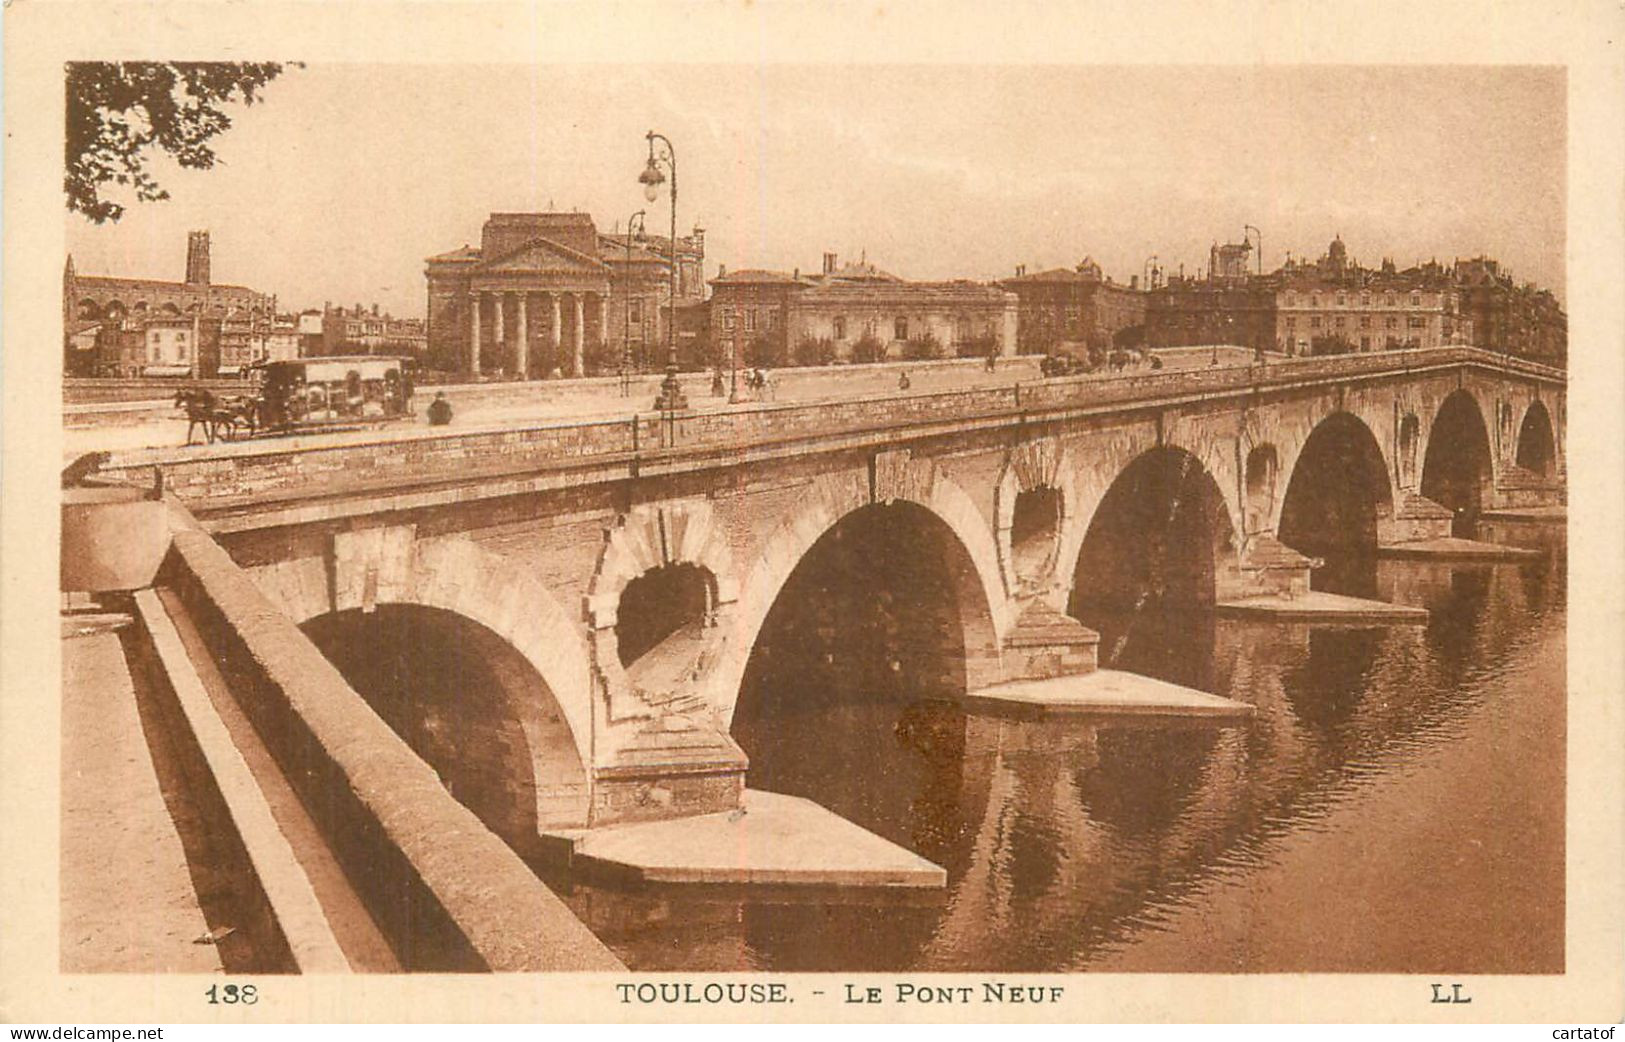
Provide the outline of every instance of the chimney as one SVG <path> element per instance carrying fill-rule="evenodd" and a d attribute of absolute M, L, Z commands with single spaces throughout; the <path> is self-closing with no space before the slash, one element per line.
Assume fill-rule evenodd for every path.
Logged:
<path fill-rule="evenodd" d="M 718 278 L 720 279 L 726 275 L 726 268 L 724 264 L 718 263 Z"/>
<path fill-rule="evenodd" d="M 823 274 L 828 275 L 833 274 L 836 269 L 837 259 L 837 254 L 834 252 L 825 252 L 823 255 Z"/>
<path fill-rule="evenodd" d="M 186 285 L 209 286 L 211 277 L 210 268 L 210 233 L 205 230 L 189 231 L 185 279 Z"/>
<path fill-rule="evenodd" d="M 379 304 L 375 302 L 372 307 L 372 315 L 375 317 L 379 316 Z"/>

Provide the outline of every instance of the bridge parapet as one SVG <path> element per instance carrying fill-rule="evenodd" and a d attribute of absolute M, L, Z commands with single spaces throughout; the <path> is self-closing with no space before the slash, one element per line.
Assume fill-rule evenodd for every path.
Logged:
<path fill-rule="evenodd" d="M 554 474 L 556 485 L 595 480 L 606 467 L 625 477 L 705 460 L 735 461 L 778 448 L 815 447 L 824 439 L 867 439 L 874 443 L 982 426 L 998 427 L 1129 407 L 1154 407 L 1323 384 L 1459 369 L 1477 368 L 1561 386 L 1563 371 L 1470 348 L 1448 348 L 1276 361 L 1254 366 L 1141 374 L 1125 378 L 1076 377 L 943 392 L 870 395 L 845 400 L 758 404 L 750 407 L 664 416 L 644 414 L 617 419 L 443 433 L 416 429 L 332 445 L 291 448 L 273 445 L 228 446 L 212 456 L 181 450 L 116 454 L 103 469 L 108 475 L 148 485 L 161 470 L 165 487 L 197 510 L 229 509 L 241 504 L 326 497 L 440 483 L 469 484 L 521 474 Z"/>

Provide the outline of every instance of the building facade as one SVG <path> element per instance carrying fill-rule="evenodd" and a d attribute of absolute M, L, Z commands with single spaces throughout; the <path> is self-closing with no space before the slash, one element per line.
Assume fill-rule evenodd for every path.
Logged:
<path fill-rule="evenodd" d="M 1240 279 L 1226 280 L 1175 277 L 1147 293 L 1145 319 L 1145 345 L 1153 349 L 1185 346 L 1234 345 L 1259 350 L 1277 350 L 1276 319 L 1276 282 L 1268 279 Z"/>
<path fill-rule="evenodd" d="M 1213 255 L 1220 273 L 1193 279 L 1178 277 L 1149 293 L 1146 324 L 1147 342 L 1152 347 L 1229 344 L 1294 355 L 1343 353 L 1466 344 L 1489 347 L 1496 341 L 1493 333 L 1486 344 L 1483 313 L 1498 314 L 1504 305 L 1491 301 L 1474 306 L 1475 291 L 1486 301 L 1491 293 L 1511 291 L 1473 288 L 1495 281 L 1461 263 L 1451 268 L 1432 260 L 1400 271 L 1389 259 L 1373 270 L 1351 259 L 1341 238 L 1336 237 L 1321 257 L 1312 261 L 1288 259 L 1283 266 L 1265 275 L 1248 275 L 1237 264 L 1245 259 L 1236 246 L 1230 256 Z M 1558 316 L 1547 318 L 1547 330 L 1559 328 L 1561 312 L 1551 303 Z M 1526 299 L 1540 300 L 1532 290 Z"/>
<path fill-rule="evenodd" d="M 1021 266 L 1014 277 L 999 281 L 999 287 L 1018 295 L 1017 343 L 1020 353 L 1046 353 L 1063 344 L 1080 344 L 1094 350 L 1103 350 L 1139 339 L 1145 322 L 1147 295 L 1140 290 L 1137 277 L 1126 287 L 1103 277 L 1099 265 L 1088 257 L 1073 269 L 1060 268 L 1029 274 Z"/>
<path fill-rule="evenodd" d="M 83 375 L 139 376 L 147 365 L 147 325 L 152 322 L 168 323 L 177 318 L 197 320 L 190 375 L 208 377 L 232 373 L 255 358 L 273 327 L 277 298 L 242 286 L 211 283 L 210 240 L 206 230 L 189 233 L 185 282 L 79 275 L 70 255 L 64 271 L 64 317 L 71 322 L 100 322 L 95 359 Z"/>
<path fill-rule="evenodd" d="M 421 360 L 426 355 L 427 339 L 423 319 L 396 318 L 384 311 L 375 303 L 368 310 L 358 303 L 352 308 L 336 307 L 326 301 L 315 330 L 320 336 L 308 353 L 325 356 L 346 355 L 396 355 Z"/>
<path fill-rule="evenodd" d="M 1277 349 L 1296 355 L 1358 352 L 1432 347 L 1471 342 L 1471 323 L 1460 314 L 1458 293 L 1443 270 L 1420 268 L 1396 273 L 1389 264 L 1378 273 L 1362 272 L 1353 277 L 1330 282 L 1313 273 L 1284 276 L 1276 289 Z"/>
<path fill-rule="evenodd" d="M 492 213 L 484 224 L 479 247 L 466 246 L 426 259 L 428 293 L 427 356 L 433 366 L 475 376 L 495 374 L 523 379 L 617 371 L 630 358 L 634 367 L 656 368 L 653 345 L 664 342 L 670 310 L 670 239 L 600 235 L 590 215 L 575 213 Z M 696 227 L 693 235 L 677 241 L 678 303 L 703 298 L 704 232 Z"/>
<path fill-rule="evenodd" d="M 719 274 L 711 283 L 709 327 L 722 364 L 825 364 L 836 361 L 868 362 L 891 358 L 921 358 L 1015 353 L 1019 297 L 997 286 L 963 280 L 925 282 L 904 280 L 863 261 L 840 267 L 835 253 L 825 253 L 820 273 L 808 275 L 753 269 Z"/>
<path fill-rule="evenodd" d="M 1464 316 L 1471 322 L 1475 344 L 1488 350 L 1513 354 L 1560 367 L 1566 366 L 1567 348 L 1567 318 L 1552 292 L 1528 284 L 1518 285 L 1493 259 L 1482 257 L 1455 261 L 1455 272 Z"/>

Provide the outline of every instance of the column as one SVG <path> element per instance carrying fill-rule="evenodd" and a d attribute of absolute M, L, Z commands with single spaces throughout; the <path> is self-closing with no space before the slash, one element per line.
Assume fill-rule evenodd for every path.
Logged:
<path fill-rule="evenodd" d="M 470 329 L 469 349 L 468 353 L 470 374 L 477 377 L 480 371 L 480 342 L 481 334 L 479 309 L 481 293 L 471 291 L 469 295 Z"/>
<path fill-rule="evenodd" d="M 562 368 L 559 362 L 559 353 L 561 346 L 561 313 L 559 295 L 556 291 L 549 294 L 551 309 L 550 342 L 552 350 L 551 354 L 555 367 Z"/>
<path fill-rule="evenodd" d="M 517 365 L 520 380 L 529 380 L 529 353 L 527 319 L 527 292 L 521 291 L 517 298 L 516 332 L 517 338 Z"/>
<path fill-rule="evenodd" d="M 609 332 L 607 318 L 607 296 L 599 293 L 595 298 L 597 304 L 596 308 L 598 327 L 596 341 L 601 348 L 607 346 L 609 339 Z"/>
<path fill-rule="evenodd" d="M 503 292 L 493 293 L 494 311 L 494 346 L 500 367 L 507 367 L 507 355 L 504 322 L 505 301 L 507 294 Z"/>
<path fill-rule="evenodd" d="M 584 375 L 584 302 L 583 293 L 573 293 L 574 309 L 573 352 L 572 375 L 580 377 Z"/>

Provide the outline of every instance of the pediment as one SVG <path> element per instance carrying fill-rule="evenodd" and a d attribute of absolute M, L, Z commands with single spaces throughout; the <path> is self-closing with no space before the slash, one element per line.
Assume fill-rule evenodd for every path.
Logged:
<path fill-rule="evenodd" d="M 510 253 L 481 265 L 485 272 L 563 274 L 602 276 L 608 267 L 598 260 L 547 239 L 532 239 Z"/>

